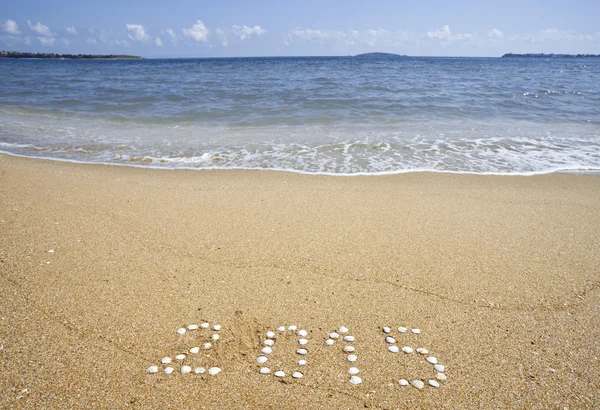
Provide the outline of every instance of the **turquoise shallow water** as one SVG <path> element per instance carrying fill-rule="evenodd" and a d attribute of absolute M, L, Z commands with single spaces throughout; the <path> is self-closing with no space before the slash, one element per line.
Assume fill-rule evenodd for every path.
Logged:
<path fill-rule="evenodd" d="M 257 168 L 333 174 L 376 174 L 425 170 L 481 173 L 526 174 L 568 170 L 600 170 L 600 59 L 404 58 L 400 59 L 337 57 L 260 58 L 91 61 L 47 60 L 0 60 L 0 150 L 15 154 L 76 161 L 177 168 Z"/>

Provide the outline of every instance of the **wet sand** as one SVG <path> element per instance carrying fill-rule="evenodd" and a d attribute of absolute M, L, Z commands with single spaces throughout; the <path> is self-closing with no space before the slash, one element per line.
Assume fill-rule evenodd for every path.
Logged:
<path fill-rule="evenodd" d="M 326 177 L 262 171 L 171 171 L 52 162 L 0 155 L 0 408 L 378 408 L 598 408 L 600 404 L 600 176 L 557 174 L 529 177 L 506 177 L 423 173 L 370 177 Z M 309 331 L 307 364 L 302 380 L 260 375 L 257 360 L 266 331 L 292 324 Z M 178 373 L 147 375 L 146 368 L 204 342 L 213 332 L 175 333 L 179 327 L 205 321 L 222 324 L 221 340 L 189 361 L 191 366 L 220 366 L 223 371 L 215 376 Z M 388 352 L 381 326 L 391 326 L 399 346 L 425 347 L 446 366 L 447 380 L 438 388 L 399 387 L 398 378 L 431 380 L 436 373 L 421 355 Z M 296 369 L 297 337 L 279 335 L 268 364 L 289 374 Z M 345 324 L 355 338 L 358 361 L 351 365 L 341 350 L 343 343 L 325 347 L 326 334 Z M 363 383 L 355 386 L 348 383 L 350 365 L 358 366 Z M 422 335 L 400 335 L 397 326 L 422 329 Z"/>

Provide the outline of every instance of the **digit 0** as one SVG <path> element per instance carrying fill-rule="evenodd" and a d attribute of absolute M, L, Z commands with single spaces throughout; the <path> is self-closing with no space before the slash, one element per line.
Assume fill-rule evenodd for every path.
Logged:
<path fill-rule="evenodd" d="M 309 343 L 308 336 L 308 331 L 302 329 L 298 330 L 297 326 L 291 325 L 287 327 L 282 326 L 277 329 L 277 332 L 272 331 L 268 331 L 263 342 L 264 347 L 261 350 L 261 355 L 256 358 L 260 366 L 259 373 L 266 375 L 272 374 L 276 377 L 283 378 L 287 376 L 291 373 L 291 377 L 296 378 L 300 378 L 304 377 L 304 372 L 302 368 L 308 364 L 306 358 L 308 354 L 307 345 Z M 294 371 L 290 371 L 286 372 L 282 367 L 278 368 L 268 365 L 269 359 L 273 353 L 275 344 L 278 339 L 288 336 L 298 337 L 298 346 L 296 353 L 299 357 L 294 367 Z"/>

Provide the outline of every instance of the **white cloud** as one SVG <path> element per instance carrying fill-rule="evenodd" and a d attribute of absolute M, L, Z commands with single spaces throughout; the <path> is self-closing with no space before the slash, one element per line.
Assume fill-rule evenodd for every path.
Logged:
<path fill-rule="evenodd" d="M 504 33 L 501 31 L 495 28 L 492 28 L 487 34 L 488 37 L 491 38 L 495 38 L 499 39 L 504 37 Z"/>
<path fill-rule="evenodd" d="M 297 37 L 307 41 L 314 40 L 321 40 L 335 38 L 341 38 L 345 37 L 344 33 L 340 31 L 328 30 L 316 30 L 305 28 L 297 28 L 289 32 L 289 37 Z"/>
<path fill-rule="evenodd" d="M 98 37 L 99 40 L 104 43 L 107 44 L 111 43 L 111 38 L 113 38 L 114 37 L 112 33 L 109 31 L 105 30 L 101 30 L 101 31 Z"/>
<path fill-rule="evenodd" d="M 3 31 L 9 34 L 16 35 L 20 34 L 20 31 L 18 25 L 15 21 L 8 19 L 3 25 Z"/>
<path fill-rule="evenodd" d="M 50 47 L 55 45 L 55 38 L 49 37 L 37 37 L 38 40 L 42 46 L 48 46 Z"/>
<path fill-rule="evenodd" d="M 444 43 L 449 43 L 455 41 L 461 41 L 468 40 L 473 38 L 473 34 L 469 33 L 459 34 L 454 34 L 450 29 L 449 25 L 444 25 L 442 28 L 435 31 L 427 31 L 427 37 L 431 39 L 437 39 Z"/>
<path fill-rule="evenodd" d="M 53 35 L 50 30 L 49 27 L 39 22 L 34 25 L 32 25 L 31 21 L 27 20 L 28 25 L 30 29 L 34 31 L 40 35 L 46 37 L 52 37 Z"/>
<path fill-rule="evenodd" d="M 250 27 L 246 25 L 240 26 L 234 24 L 231 31 L 236 35 L 239 40 L 244 40 L 252 37 L 253 35 L 260 36 L 266 32 L 266 30 L 257 25 L 253 27 Z"/>
<path fill-rule="evenodd" d="M 592 41 L 592 42 L 600 40 L 600 36 L 598 33 L 590 34 L 577 33 L 577 32 L 569 30 L 561 30 L 554 28 L 546 29 L 534 34 L 526 34 L 514 35 L 508 38 L 512 41 L 532 43 L 555 42 L 560 42 L 564 41 L 569 42 L 588 41 Z"/>
<path fill-rule="evenodd" d="M 383 49 L 398 48 L 413 38 L 413 33 L 402 31 L 392 31 L 384 29 L 350 30 L 343 31 L 335 30 L 321 30 L 305 28 L 297 28 L 290 31 L 284 41 L 284 45 L 289 46 L 297 39 L 305 41 L 315 41 L 324 44 L 328 43 L 332 44 L 339 43 L 338 45 L 352 46 L 365 45 L 369 47 L 380 47 Z"/>
<path fill-rule="evenodd" d="M 133 40 L 144 41 L 148 41 L 150 38 L 145 29 L 143 25 L 135 24 L 126 24 L 126 27 L 129 33 L 128 32 L 128 37 Z"/>
<path fill-rule="evenodd" d="M 65 30 L 69 33 L 75 35 L 77 34 L 77 31 L 75 27 L 73 26 L 65 26 Z"/>
<path fill-rule="evenodd" d="M 369 29 L 364 32 L 364 42 L 371 47 L 374 47 L 382 38 L 389 37 L 391 33 L 390 31 L 383 29 Z M 360 37 L 360 33 L 359 35 L 358 37 Z"/>
<path fill-rule="evenodd" d="M 169 29 L 162 31 L 162 33 L 167 35 L 171 40 L 172 44 L 175 46 L 177 43 L 177 36 L 175 32 L 170 27 Z"/>
<path fill-rule="evenodd" d="M 130 45 L 129 41 L 125 40 L 116 40 L 115 43 L 116 44 L 120 46 L 126 47 L 130 47 Z"/>
<path fill-rule="evenodd" d="M 221 43 L 224 47 L 227 47 L 228 45 L 228 41 L 226 33 L 221 29 L 216 29 L 215 31 L 218 38 Z"/>
<path fill-rule="evenodd" d="M 94 38 L 89 38 L 85 41 L 89 44 L 97 44 L 97 40 Z"/>
<path fill-rule="evenodd" d="M 191 28 L 182 30 L 185 37 L 188 37 L 197 42 L 206 42 L 208 37 L 209 31 L 201 20 L 198 20 Z"/>
<path fill-rule="evenodd" d="M 155 41 L 155 45 L 159 47 L 162 47 L 163 45 L 163 43 L 160 37 L 156 37 Z"/>
<path fill-rule="evenodd" d="M 428 31 L 427 33 L 427 37 L 430 38 L 436 38 L 442 40 L 451 40 L 452 38 L 452 34 L 450 29 L 448 25 L 444 25 L 441 29 L 434 31 Z"/>

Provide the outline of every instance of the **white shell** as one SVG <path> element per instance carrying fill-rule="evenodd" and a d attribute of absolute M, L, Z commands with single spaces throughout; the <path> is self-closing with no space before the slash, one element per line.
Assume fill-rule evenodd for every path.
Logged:
<path fill-rule="evenodd" d="M 417 353 L 424 355 L 428 354 L 430 352 L 427 349 L 423 348 L 418 348 L 416 349 Z"/>
<path fill-rule="evenodd" d="M 284 332 L 286 331 L 284 330 L 286 330 L 284 326 L 281 326 L 277 328 L 277 331 L 281 333 Z"/>
<path fill-rule="evenodd" d="M 204 374 L 206 372 L 205 368 L 201 367 L 198 367 L 194 369 L 194 373 L 197 374 Z"/>
<path fill-rule="evenodd" d="M 270 373 L 270 369 L 266 367 L 262 367 L 259 371 L 260 374 L 268 374 Z"/>
<path fill-rule="evenodd" d="M 294 372 L 292 375 L 293 378 L 302 378 L 304 375 L 300 372 Z"/>
<path fill-rule="evenodd" d="M 190 366 L 182 366 L 180 370 L 180 372 L 182 375 L 185 374 L 190 373 L 192 369 Z"/>
<path fill-rule="evenodd" d="M 213 345 L 209 342 L 205 342 L 207 343 L 204 343 L 203 348 L 206 349 L 210 349 L 212 346 Z"/>
<path fill-rule="evenodd" d="M 335 341 L 333 339 L 329 339 L 325 341 L 325 344 L 328 345 L 333 345 Z"/>
<path fill-rule="evenodd" d="M 416 334 L 420 334 L 421 332 L 421 330 L 417 328 L 414 328 L 410 331 L 412 331 L 412 333 Z"/>
<path fill-rule="evenodd" d="M 399 385 L 402 386 L 408 386 L 409 384 L 409 382 L 405 379 L 400 379 L 398 382 Z"/>
<path fill-rule="evenodd" d="M 264 341 L 264 345 L 269 346 L 273 346 L 275 342 L 275 341 L 271 339 L 268 339 Z"/>
<path fill-rule="evenodd" d="M 189 351 L 191 352 L 189 353 L 195 354 L 199 353 L 200 348 L 198 347 L 192 347 Z"/>
<path fill-rule="evenodd" d="M 410 383 L 415 387 L 419 389 L 423 389 L 425 385 L 423 381 L 419 380 L 414 380 Z"/>
<path fill-rule="evenodd" d="M 436 376 L 437 379 L 441 381 L 445 381 L 447 380 L 447 376 L 445 374 L 441 373 L 437 373 Z"/>
<path fill-rule="evenodd" d="M 343 340 L 347 342 L 352 342 L 356 339 L 355 338 L 354 336 L 347 335 L 349 336 L 344 336 Z"/>
<path fill-rule="evenodd" d="M 260 356 L 257 358 L 257 362 L 261 364 L 262 364 L 268 361 L 268 358 L 264 356 Z"/>
<path fill-rule="evenodd" d="M 168 364 L 172 362 L 172 359 L 169 357 L 165 357 L 161 359 L 161 363 L 164 364 Z"/>
<path fill-rule="evenodd" d="M 201 324 L 200 327 L 206 329 L 210 327 L 210 324 L 206 322 L 205 322 Z"/>
<path fill-rule="evenodd" d="M 298 331 L 298 335 L 302 337 L 306 337 L 308 334 L 309 333 L 305 330 L 303 329 Z"/>
<path fill-rule="evenodd" d="M 168 375 L 170 375 L 172 372 L 173 374 L 174 368 L 172 367 L 167 367 L 164 369 L 164 373 Z"/>
<path fill-rule="evenodd" d="M 394 345 L 390 345 L 392 346 L 388 346 L 388 350 L 393 353 L 398 353 L 399 351 L 399 350 L 398 346 Z"/>
<path fill-rule="evenodd" d="M 178 334 L 182 335 L 186 333 L 187 330 L 184 328 L 180 328 L 177 330 L 177 334 Z"/>
<path fill-rule="evenodd" d="M 188 325 L 187 328 L 189 330 L 196 330 L 200 327 L 199 326 L 195 324 L 190 324 L 192 325 Z"/>
<path fill-rule="evenodd" d="M 55 253 L 55 251 L 51 249 L 47 251 L 49 252 L 47 253 Z"/>
<path fill-rule="evenodd" d="M 331 339 L 335 339 L 339 338 L 339 334 L 335 332 L 333 332 L 329 334 L 329 336 Z"/>
<path fill-rule="evenodd" d="M 440 387 L 440 385 L 437 381 L 433 380 L 428 380 L 428 384 L 433 387 L 438 388 Z"/>
<path fill-rule="evenodd" d="M 298 360 L 297 364 L 301 366 L 303 366 L 307 364 L 307 361 L 303 359 L 299 360 Z"/>
<path fill-rule="evenodd" d="M 222 326 L 218 324 L 216 324 L 213 326 L 213 330 L 217 331 L 221 330 Z"/>
<path fill-rule="evenodd" d="M 391 331 L 392 330 L 388 327 L 383 327 L 383 329 L 382 329 L 384 333 L 389 334 Z"/>
<path fill-rule="evenodd" d="M 348 369 L 348 373 L 351 375 L 355 375 L 359 373 L 361 371 L 357 368 L 355 367 L 351 367 Z"/>
<path fill-rule="evenodd" d="M 186 357 L 186 355 L 184 354 L 180 354 L 176 356 L 175 355 L 175 359 L 180 361 L 185 359 Z"/>
<path fill-rule="evenodd" d="M 413 352 L 414 350 L 413 348 L 408 346 L 404 346 L 402 349 L 403 352 L 409 354 Z"/>
<path fill-rule="evenodd" d="M 402 327 L 402 326 L 398 328 L 398 331 L 401 333 L 405 333 L 409 330 L 405 327 Z M 406 379 L 401 379 L 404 380 Z"/>
<path fill-rule="evenodd" d="M 272 338 L 275 337 L 275 333 L 272 331 L 268 331 L 266 334 L 266 335 L 268 338 Z"/>
<path fill-rule="evenodd" d="M 211 375 L 215 375 L 221 372 L 221 369 L 218 367 L 211 367 L 210 369 L 209 367 L 208 373 Z"/>
<path fill-rule="evenodd" d="M 351 362 L 355 362 L 357 360 L 357 356 L 352 354 L 347 356 L 347 360 Z"/>
<path fill-rule="evenodd" d="M 388 335 L 385 339 L 386 342 L 390 344 L 396 343 L 396 341 L 393 337 L 389 336 Z"/>
<path fill-rule="evenodd" d="M 428 362 L 432 364 L 437 364 L 438 362 L 437 358 L 431 356 L 426 358 L 427 362 Z"/>
<path fill-rule="evenodd" d="M 268 346 L 265 347 L 260 351 L 264 354 L 271 354 L 272 352 L 272 348 Z"/>
<path fill-rule="evenodd" d="M 220 339 L 220 335 L 218 334 L 213 334 L 211 337 L 213 341 L 216 341 Z"/>
<path fill-rule="evenodd" d="M 343 349 L 344 352 L 351 353 L 355 351 L 356 350 L 355 347 L 351 346 L 345 346 Z"/>
<path fill-rule="evenodd" d="M 301 355 L 305 355 L 309 352 L 305 349 L 301 348 L 296 351 L 297 354 Z"/>
<path fill-rule="evenodd" d="M 441 364 L 436 364 L 434 367 L 434 369 L 438 372 L 443 373 L 445 370 L 445 366 Z"/>
<path fill-rule="evenodd" d="M 158 372 L 159 370 L 158 366 L 151 366 L 147 369 L 147 373 L 149 374 L 153 374 Z"/>
<path fill-rule="evenodd" d="M 338 333 L 343 334 L 348 332 L 348 328 L 344 327 L 346 326 L 342 326 L 338 329 Z"/>
<path fill-rule="evenodd" d="M 361 383 L 362 381 L 362 379 L 358 376 L 355 375 L 351 377 L 349 381 L 352 384 L 357 385 Z"/>
<path fill-rule="evenodd" d="M 288 325 L 288 330 L 291 331 L 295 331 L 297 330 L 297 326 L 295 325 L 290 325 L 289 327 Z"/>
<path fill-rule="evenodd" d="M 273 374 L 277 377 L 285 377 L 285 372 L 280 370 L 281 371 L 277 371 Z"/>
<path fill-rule="evenodd" d="M 299 339 L 298 342 L 300 345 L 306 345 L 308 342 L 308 340 L 306 339 Z"/>

